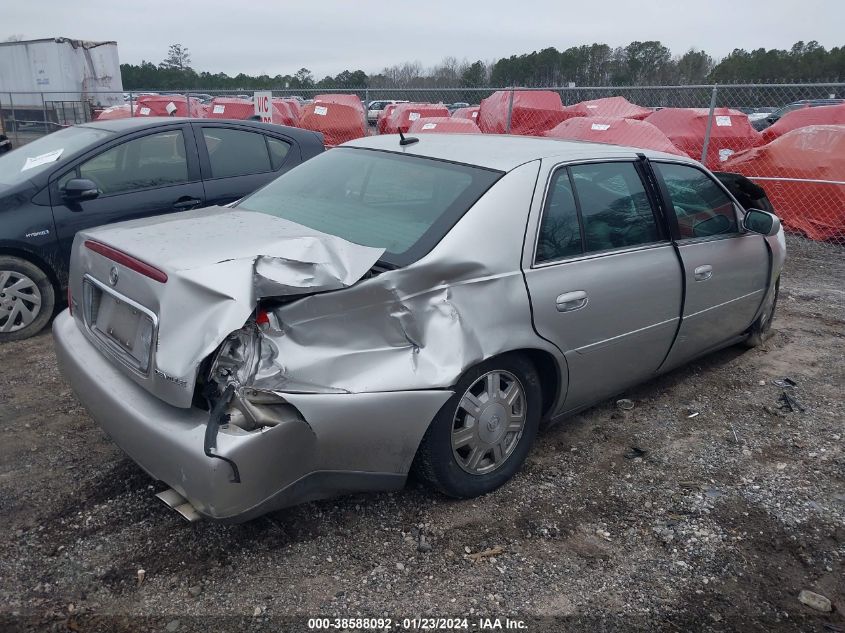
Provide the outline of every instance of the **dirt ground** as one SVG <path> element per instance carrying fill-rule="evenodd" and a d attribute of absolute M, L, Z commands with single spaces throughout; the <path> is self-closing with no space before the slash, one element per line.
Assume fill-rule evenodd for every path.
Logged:
<path fill-rule="evenodd" d="M 107 439 L 75 399 L 57 370 L 50 333 L 0 347 L 0 510 L 4 527 L 0 544 L 0 631 L 125 631 L 308 630 L 308 617 L 391 617 L 394 630 L 424 630 L 426 624 L 403 621 L 424 616 L 467 618 L 467 630 L 484 630 L 484 617 L 519 620 L 527 631 L 663 630 L 668 631 L 845 631 L 845 249 L 790 238 L 774 337 L 760 349 L 727 349 L 627 392 L 634 410 L 621 411 L 612 400 L 542 432 L 524 469 L 509 485 L 481 499 L 460 502 L 446 499 L 412 482 L 402 492 L 356 496 L 302 505 L 242 525 L 188 524 L 152 496 L 166 486 L 151 480 Z M 782 390 L 771 382 L 786 377 L 795 381 L 794 395 L 807 409 L 803 412 L 777 409 Z M 826 596 L 833 604 L 831 614 L 812 609 L 797 600 L 802 588 Z"/>

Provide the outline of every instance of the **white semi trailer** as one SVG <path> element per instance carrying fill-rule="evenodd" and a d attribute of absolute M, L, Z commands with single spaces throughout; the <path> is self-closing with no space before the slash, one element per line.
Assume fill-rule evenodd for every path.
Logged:
<path fill-rule="evenodd" d="M 0 102 L 4 111 L 11 107 L 25 109 L 36 108 L 41 109 L 44 102 L 87 102 L 97 107 L 123 104 L 122 94 L 123 90 L 116 41 L 96 42 L 57 37 L 35 40 L 0 43 Z"/>

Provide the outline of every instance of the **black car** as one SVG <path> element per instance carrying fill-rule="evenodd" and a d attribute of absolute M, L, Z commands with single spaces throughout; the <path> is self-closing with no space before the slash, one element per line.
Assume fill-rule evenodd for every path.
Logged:
<path fill-rule="evenodd" d="M 51 317 L 66 288 L 69 257 L 74 236 L 81 229 L 126 220 L 213 205 L 226 205 L 261 187 L 285 171 L 324 151 L 322 136 L 314 132 L 251 121 L 159 118 L 129 118 L 89 123 L 63 129 L 0 156 L 0 342 L 26 338 L 40 331 Z"/>
<path fill-rule="evenodd" d="M 772 112 L 764 118 L 751 121 L 751 125 L 758 131 L 762 131 L 775 123 L 786 114 L 795 110 L 807 107 L 813 107 L 837 105 L 845 103 L 845 99 L 839 98 L 827 98 L 825 99 L 817 99 L 797 101 L 786 105 Z"/>

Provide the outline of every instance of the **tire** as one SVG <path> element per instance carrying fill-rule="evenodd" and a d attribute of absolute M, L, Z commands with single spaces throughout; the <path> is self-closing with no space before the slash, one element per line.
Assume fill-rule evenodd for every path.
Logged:
<path fill-rule="evenodd" d="M 33 263 L 17 257 L 0 255 L 0 343 L 26 339 L 41 331 L 49 321 L 54 311 L 56 298 L 54 286 L 45 272 Z"/>
<path fill-rule="evenodd" d="M 536 436 L 541 415 L 542 399 L 540 380 L 534 365 L 525 357 L 515 354 L 508 354 L 484 362 L 466 372 L 454 387 L 455 394 L 441 408 L 424 435 L 413 464 L 413 470 L 418 477 L 447 496 L 458 498 L 471 498 L 491 492 L 511 479 L 523 464 Z M 519 392 L 509 403 L 506 399 L 514 385 Z M 521 418 L 521 430 L 516 430 L 517 418 Z M 489 397 L 490 392 L 499 393 L 494 398 Z"/>
<path fill-rule="evenodd" d="M 751 328 L 748 338 L 745 341 L 745 345 L 750 348 L 757 347 L 761 345 L 773 335 L 772 327 L 778 300 L 780 279 L 778 278 L 775 285 L 774 296 L 771 307 L 755 321 Z"/>

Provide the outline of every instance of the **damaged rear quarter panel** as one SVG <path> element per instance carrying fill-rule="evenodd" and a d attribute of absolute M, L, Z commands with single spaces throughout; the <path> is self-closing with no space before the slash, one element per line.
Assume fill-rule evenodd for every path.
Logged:
<path fill-rule="evenodd" d="M 105 283 L 110 279 L 110 269 L 117 269 L 115 291 L 135 300 L 158 315 L 159 324 L 153 354 L 154 371 L 148 377 L 133 373 L 117 362 L 116 366 L 133 380 L 173 406 L 190 407 L 199 364 L 233 331 L 243 326 L 262 296 L 292 296 L 332 290 L 352 285 L 368 272 L 384 250 L 361 246 L 270 215 L 249 211 L 212 207 L 159 218 L 147 218 L 80 232 L 75 239 L 71 269 L 73 297 L 83 297 L 83 272 Z M 166 283 L 154 281 L 83 246 L 87 239 L 101 241 L 139 260 L 162 268 L 167 275 Z M 97 343 L 82 321 L 82 310 L 75 314 L 88 339 Z"/>
<path fill-rule="evenodd" d="M 428 255 L 404 268 L 386 272 L 341 290 L 309 296 L 274 310 L 283 328 L 282 334 L 266 334 L 267 339 L 276 347 L 279 373 L 262 379 L 261 388 L 284 392 L 289 381 L 332 387 L 352 393 L 445 388 L 451 387 L 464 371 L 482 361 L 504 352 L 525 348 L 546 350 L 559 358 L 557 350 L 533 331 L 529 299 L 520 266 L 526 224 L 540 163 L 534 160 L 507 173 L 482 197 Z"/>

